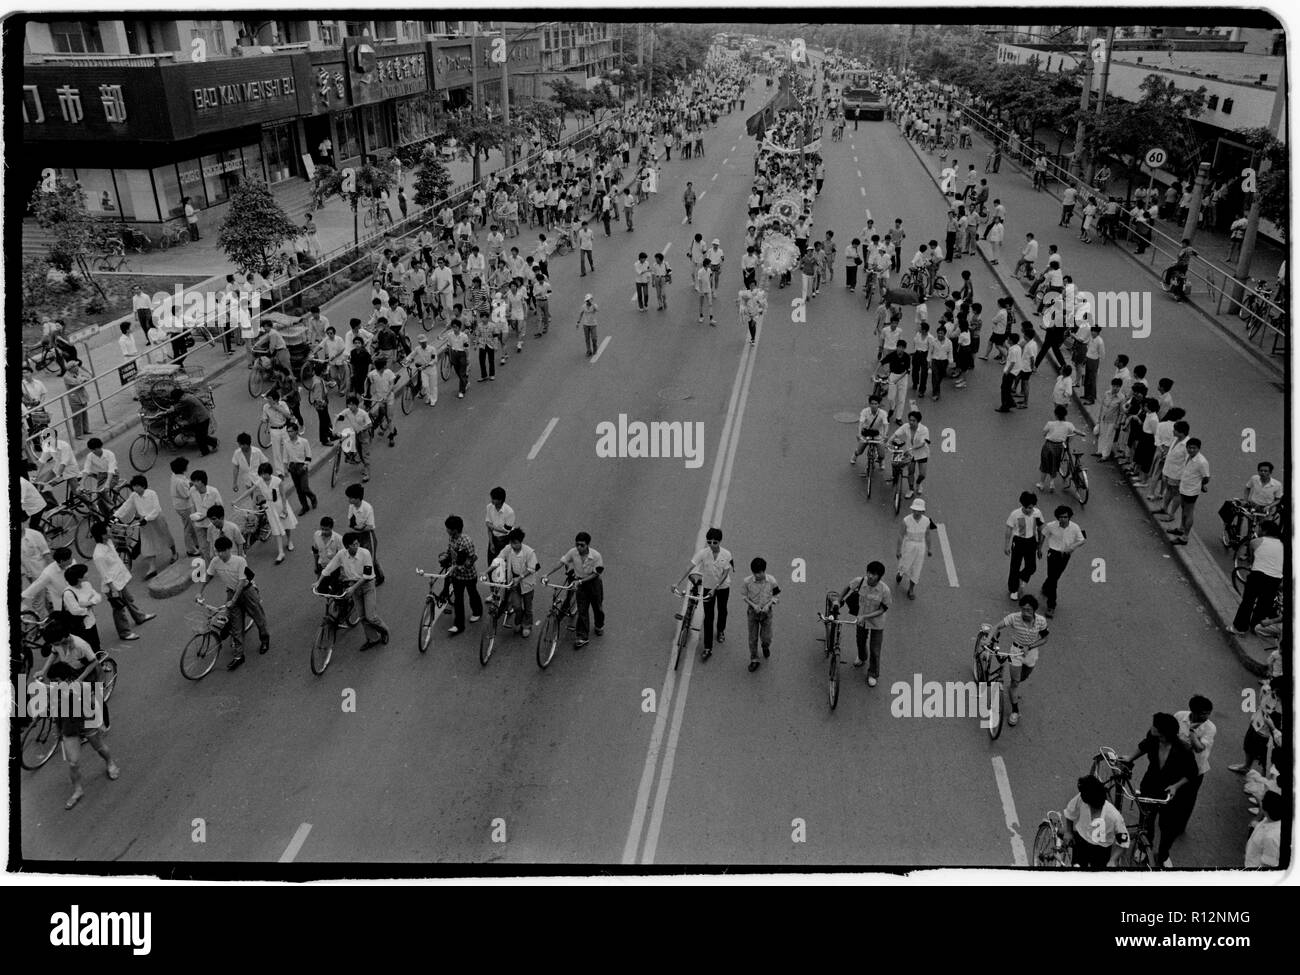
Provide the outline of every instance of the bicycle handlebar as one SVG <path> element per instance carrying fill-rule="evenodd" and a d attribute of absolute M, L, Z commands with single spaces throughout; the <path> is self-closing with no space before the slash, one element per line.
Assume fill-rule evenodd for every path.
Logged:
<path fill-rule="evenodd" d="M 415 569 L 416 574 L 427 578 L 432 582 L 446 578 L 450 574 L 450 570 L 446 570 L 440 573 L 435 574 L 420 568 Z"/>
<path fill-rule="evenodd" d="M 577 580 L 567 584 L 561 585 L 552 584 L 548 579 L 543 579 L 542 583 L 548 587 L 555 590 L 564 591 L 574 589 L 578 584 Z"/>
<path fill-rule="evenodd" d="M 229 608 L 230 603 L 224 603 L 219 605 L 208 603 L 201 596 L 195 597 L 195 603 L 214 614 L 225 611 Z"/>
<path fill-rule="evenodd" d="M 314 584 L 311 589 L 312 594 L 327 599 L 341 599 L 351 594 L 363 580 L 359 580 L 346 588 L 343 592 L 337 593 L 328 593 L 319 591 Z"/>

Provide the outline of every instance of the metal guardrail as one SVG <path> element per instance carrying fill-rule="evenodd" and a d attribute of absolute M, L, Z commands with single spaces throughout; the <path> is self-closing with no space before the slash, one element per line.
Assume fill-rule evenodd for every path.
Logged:
<path fill-rule="evenodd" d="M 359 235 L 355 242 L 346 242 L 321 254 L 317 262 L 298 275 L 299 280 L 313 269 L 355 252 L 353 259 L 318 279 L 294 288 L 294 278 L 281 278 L 270 281 L 272 295 L 287 286 L 291 289 L 268 305 L 258 307 L 259 314 L 284 311 L 310 290 L 349 272 L 360 263 L 374 259 L 373 245 L 384 240 L 405 241 L 432 224 L 438 210 L 450 203 L 455 213 L 461 211 L 475 190 L 488 184 L 488 180 L 531 172 L 541 161 L 544 149 L 528 154 L 513 164 L 491 172 L 479 180 L 459 186 L 443 201 L 408 212 L 408 216 L 386 227 L 378 227 Z M 72 391 L 68 390 L 42 401 L 41 407 L 51 413 L 50 428 L 64 426 L 71 438 L 73 417 L 98 406 L 107 423 L 106 402 L 134 389 L 132 382 L 101 396 L 99 381 L 113 372 L 96 373 L 88 344 L 82 339 L 83 362 L 91 374 L 85 385 L 93 385 L 96 397 L 83 408 L 70 406 L 68 400 Z M 239 326 L 219 322 L 220 316 L 213 316 L 181 332 L 193 343 L 196 337 L 202 337 L 181 356 L 157 359 L 157 346 L 121 364 L 172 364 L 198 350 L 227 341 L 243 343 Z M 622 111 L 578 130 L 557 144 L 564 148 L 582 148 L 606 129 L 612 121 L 622 116 Z M 40 434 L 27 433 L 25 410 L 23 440 L 25 450 L 32 453 Z M 161 317 L 175 316 L 174 299 L 170 297 L 158 310 Z M 57 403 L 63 416 L 56 421 L 52 409 Z M 120 321 L 135 321 L 132 313 Z M 168 332 L 169 341 L 179 333 Z"/>
<path fill-rule="evenodd" d="M 1247 323 L 1247 337 L 1252 341 L 1259 339 L 1261 344 L 1270 333 L 1273 343 L 1271 354 L 1281 354 L 1286 351 L 1288 311 L 1264 293 L 1216 266 L 1198 255 L 1192 259 L 1188 271 L 1189 292 L 1200 290 L 1191 282 L 1201 282 L 1205 295 L 1215 301 L 1215 314 L 1223 314 L 1225 298 L 1228 303 L 1227 313 L 1237 315 Z M 955 101 L 965 118 L 996 144 L 1009 144 L 1010 133 L 972 108 L 968 102 Z M 1151 253 L 1150 263 L 1154 265 L 1157 254 L 1165 255 L 1174 261 L 1182 241 L 1149 224 L 1145 232 L 1151 234 L 1145 249 Z M 1049 161 L 1047 167 L 1048 179 L 1063 185 L 1072 185 L 1078 192 L 1106 199 L 1108 193 L 1102 188 L 1090 185 L 1064 168 Z M 1124 231 L 1126 239 L 1138 239 L 1147 235 L 1138 232 L 1127 211 L 1121 206 L 1118 227 Z M 1023 166 L 1033 166 L 1031 151 L 1021 142 L 1022 150 L 1009 158 Z M 1241 299 L 1232 297 L 1239 288 Z"/>

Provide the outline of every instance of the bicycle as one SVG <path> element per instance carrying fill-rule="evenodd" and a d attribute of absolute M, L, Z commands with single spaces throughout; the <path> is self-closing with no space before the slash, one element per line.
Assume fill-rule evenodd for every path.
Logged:
<path fill-rule="evenodd" d="M 833 591 L 827 591 L 824 612 L 815 615 L 824 624 L 825 632 L 821 640 L 824 644 L 824 654 L 829 660 L 828 685 L 829 708 L 833 711 L 837 706 L 840 684 L 840 645 L 839 626 L 856 626 L 856 618 L 844 620 L 838 618 L 839 607 L 837 598 L 838 594 Z"/>
<path fill-rule="evenodd" d="M 1253 555 L 1250 545 L 1251 541 L 1260 536 L 1260 525 L 1270 517 L 1270 509 L 1261 509 L 1240 499 L 1231 499 L 1234 515 L 1232 521 L 1224 526 L 1221 535 L 1221 540 L 1226 548 L 1232 549 L 1233 565 L 1231 576 L 1234 590 L 1239 592 L 1243 591 L 1253 563 Z M 1245 534 L 1241 533 L 1237 526 L 1243 518 L 1247 524 Z"/>
<path fill-rule="evenodd" d="M 20 764 L 25 770 L 36 771 L 47 763 L 59 746 L 61 740 L 57 716 L 51 714 L 47 703 L 44 713 L 33 718 L 22 734 L 20 749 Z M 76 679 L 77 683 L 92 670 L 99 669 L 99 683 L 103 685 L 102 700 L 104 709 L 100 728 L 82 732 L 82 741 L 95 730 L 105 732 L 109 731 L 110 719 L 107 703 L 115 686 L 118 674 L 117 664 L 104 650 L 95 655 L 95 660 L 84 668 Z M 54 685 L 41 680 L 46 689 L 44 697 L 47 702 L 51 697 L 71 703 L 71 695 L 58 695 L 54 690 Z M 33 700 L 29 690 L 28 700 Z"/>
<path fill-rule="evenodd" d="M 879 272 L 876 269 L 868 267 L 864 279 L 864 287 L 863 292 L 866 306 L 869 310 L 875 295 L 879 276 Z"/>
<path fill-rule="evenodd" d="M 250 508 L 234 505 L 232 511 L 238 526 L 246 539 L 246 548 L 251 549 L 254 544 L 264 541 L 270 537 L 271 529 L 265 505 L 259 505 L 255 508 Z"/>
<path fill-rule="evenodd" d="M 563 585 L 556 585 L 543 578 L 542 583 L 554 591 L 551 607 L 539 630 L 536 652 L 536 657 L 539 668 L 545 669 L 551 661 L 559 642 L 560 626 L 565 619 L 576 615 L 576 580 Z"/>
<path fill-rule="evenodd" d="M 1112 803 L 1122 812 L 1120 800 L 1127 798 L 1138 811 L 1138 822 L 1128 823 L 1130 840 L 1127 853 L 1123 861 L 1129 869 L 1142 870 L 1153 870 L 1159 867 L 1153 860 L 1157 826 L 1156 818 L 1161 807 L 1167 806 L 1171 800 L 1170 796 L 1160 799 L 1140 795 L 1131 789 L 1133 763 L 1122 761 L 1112 747 L 1102 746 L 1093 761 L 1094 775 L 1099 770 L 1110 775 L 1109 780 L 1103 780 L 1111 794 Z"/>
<path fill-rule="evenodd" d="M 248 364 L 248 371 L 247 387 L 250 396 L 256 399 L 266 395 L 275 384 L 273 373 L 269 366 L 263 364 L 262 359 L 250 345 Z"/>
<path fill-rule="evenodd" d="M 112 239 L 105 242 L 105 249 L 94 261 L 95 270 L 110 272 L 131 271 L 131 266 L 125 255 L 124 246 L 120 240 Z"/>
<path fill-rule="evenodd" d="M 492 582 L 486 574 L 479 579 L 488 586 L 489 591 L 485 609 L 487 618 L 486 625 L 480 634 L 479 657 L 481 666 L 486 666 L 494 650 L 501 618 L 511 611 L 505 592 L 517 585 L 517 580 L 510 583 L 500 584 Z"/>
<path fill-rule="evenodd" d="M 195 632 L 182 650 L 179 662 L 181 673 L 188 680 L 197 681 L 207 676 L 216 665 L 223 644 L 230 635 L 231 618 L 229 612 L 230 603 L 215 606 L 206 602 L 200 597 L 194 600 L 201 610 L 187 614 L 186 620 Z M 245 619 L 244 632 L 253 626 L 252 619 Z"/>
<path fill-rule="evenodd" d="M 404 415 L 408 415 L 412 412 L 416 400 L 420 392 L 420 370 L 413 364 L 407 364 L 405 368 L 407 380 L 400 392 L 399 399 L 401 409 Z"/>
<path fill-rule="evenodd" d="M 432 642 L 434 625 L 440 615 L 449 604 L 449 600 L 438 593 L 436 584 L 448 578 L 449 570 L 436 574 L 417 568 L 416 574 L 428 580 L 429 588 L 420 617 L 417 641 L 417 648 L 420 653 L 425 653 Z"/>
<path fill-rule="evenodd" d="M 944 275 L 922 269 L 909 268 L 902 275 L 900 279 L 900 288 L 914 290 L 919 300 L 923 300 L 929 297 L 945 298 L 949 292 L 948 283 Z"/>
<path fill-rule="evenodd" d="M 1083 447 L 1077 449 L 1067 441 L 1066 448 L 1063 452 L 1059 467 L 1059 472 L 1067 487 L 1072 487 L 1075 495 L 1081 506 L 1085 506 L 1089 496 L 1088 476 L 1083 464 Z"/>
<path fill-rule="evenodd" d="M 880 437 L 865 438 L 866 446 L 865 454 L 866 460 L 860 476 L 866 479 L 866 497 L 871 498 L 875 469 L 883 464 L 880 452 Z"/>
<path fill-rule="evenodd" d="M 319 676 L 325 672 L 332 658 L 338 629 L 355 627 L 360 621 L 360 609 L 353 595 L 356 583 L 341 593 L 320 592 L 314 585 L 311 590 L 312 594 L 325 599 L 325 609 L 311 648 L 310 665 L 312 673 Z"/>
<path fill-rule="evenodd" d="M 982 624 L 975 640 L 973 663 L 973 672 L 977 685 L 977 690 L 987 696 L 988 712 L 986 726 L 991 739 L 996 740 L 1000 735 L 1006 714 L 1010 709 L 1010 698 L 1003 674 L 1006 664 L 1023 659 L 1024 654 L 1013 651 L 1003 651 L 992 635 L 992 627 L 988 624 Z M 996 694 L 992 689 L 996 682 Z"/>
<path fill-rule="evenodd" d="M 1072 857 L 1073 853 L 1072 846 L 1064 837 L 1064 817 L 1060 811 L 1053 810 L 1048 812 L 1038 826 L 1033 843 L 1033 858 L 1030 865 L 1035 867 L 1058 868 L 1068 868 L 1073 866 Z"/>
<path fill-rule="evenodd" d="M 23 358 L 23 365 L 35 372 L 43 368 L 52 375 L 57 374 L 61 366 L 60 358 L 52 344 L 43 342 L 24 349 Z"/>
<path fill-rule="evenodd" d="M 330 482 L 332 488 L 336 485 L 343 460 L 347 460 L 350 464 L 359 466 L 362 462 L 360 449 L 356 447 L 355 436 L 353 442 L 354 446 L 353 450 L 345 450 L 346 437 L 338 427 L 335 431 L 338 438 L 333 462 L 331 466 Z M 336 417 L 336 423 L 346 423 L 346 410 Z"/>
<path fill-rule="evenodd" d="M 172 228 L 164 227 L 158 241 L 158 248 L 165 250 L 173 246 L 185 246 L 190 240 L 189 232 L 186 223 L 182 223 Z"/>
<path fill-rule="evenodd" d="M 901 503 L 903 499 L 903 482 L 906 471 L 913 462 L 910 448 L 890 442 L 891 458 L 891 475 L 888 483 L 893 484 L 893 508 L 895 515 L 901 511 Z"/>
<path fill-rule="evenodd" d="M 150 471 L 156 462 L 161 445 L 176 450 L 192 445 L 188 430 L 177 421 L 173 412 L 168 410 L 154 413 L 141 412 L 143 430 L 132 442 L 128 451 L 128 458 L 133 468 L 142 473 Z M 215 430 L 216 421 L 214 413 L 210 421 L 209 432 Z"/>
<path fill-rule="evenodd" d="M 669 588 L 675 596 L 686 598 L 687 602 L 683 611 L 675 614 L 675 619 L 681 621 L 678 633 L 674 663 L 674 670 L 678 669 L 683 655 L 683 651 L 689 639 L 690 631 L 700 629 L 692 625 L 696 607 L 701 606 L 714 598 L 714 593 L 711 589 L 707 594 L 701 593 L 698 586 L 693 585 L 689 593 L 681 590 L 676 585 Z"/>

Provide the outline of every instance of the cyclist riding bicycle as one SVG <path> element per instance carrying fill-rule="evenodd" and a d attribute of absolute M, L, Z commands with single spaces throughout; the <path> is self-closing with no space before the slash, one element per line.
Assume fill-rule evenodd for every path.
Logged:
<path fill-rule="evenodd" d="M 1027 681 L 1038 661 L 1038 650 L 1047 640 L 1049 631 L 1046 618 L 1037 613 L 1038 601 L 1033 595 L 1025 595 L 1019 601 L 1019 611 L 1005 616 L 993 630 L 992 639 L 996 642 L 1004 628 L 1011 627 L 1013 631 L 1012 652 L 1022 656 L 1008 660 L 1011 678 L 1009 686 L 1009 695 L 1013 710 L 1008 720 L 1013 727 L 1019 722 L 1018 689 L 1020 684 Z"/>
<path fill-rule="evenodd" d="M 888 425 L 887 413 L 881 408 L 882 397 L 873 394 L 869 399 L 869 405 L 860 412 L 858 427 L 858 446 L 851 456 L 850 464 L 855 465 L 859 456 L 872 445 L 879 452 L 881 441 L 887 431 Z"/>

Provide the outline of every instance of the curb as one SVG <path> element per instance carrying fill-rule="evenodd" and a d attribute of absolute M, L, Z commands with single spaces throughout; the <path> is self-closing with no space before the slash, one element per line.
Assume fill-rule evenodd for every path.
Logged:
<path fill-rule="evenodd" d="M 1200 306 L 1194 298 L 1188 298 L 1183 301 L 1204 320 L 1219 330 L 1235 344 L 1251 354 L 1253 358 L 1271 372 L 1276 380 L 1285 380 L 1286 375 L 1284 366 L 1275 361 L 1276 357 L 1265 353 L 1244 336 L 1236 332 L 1216 316 Z M 1151 265 L 1144 262 L 1135 254 L 1116 241 L 1117 251 L 1158 281 L 1162 280 L 1161 275 Z M 1059 202 L 1060 197 L 1053 185 L 1047 185 L 1046 192 Z M 1024 175 L 1027 171 L 1017 163 L 1005 159 L 1009 166 Z"/>
<path fill-rule="evenodd" d="M 1184 549 L 1192 546 L 1172 546 L 1173 554 L 1201 596 L 1218 618 L 1220 633 L 1227 641 L 1241 664 L 1256 676 L 1266 676 L 1267 665 L 1255 657 L 1251 648 L 1229 630 L 1236 608 L 1228 605 L 1221 594 L 1225 588 L 1231 590 L 1231 582 L 1213 562 L 1202 540 L 1197 536 L 1195 543 L 1201 557 L 1194 560 Z M 994 268 L 986 252 L 977 244 L 977 252 L 1007 296 L 1011 298 L 1023 320 L 1031 321 L 1037 316 L 1025 310 L 1023 289 L 1010 289 L 999 268 Z M 1146 503 L 1144 495 L 1132 477 L 1123 474 L 1123 479 L 1150 520 L 1164 536 L 1163 524 L 1155 519 L 1155 511 Z M 948 197 L 942 193 L 940 181 L 931 170 L 913 141 L 904 138 L 946 202 Z M 1090 426 L 1096 426 L 1096 418 L 1078 395 L 1071 394 L 1075 406 L 1087 419 Z M 1056 369 L 1051 356 L 1043 358 Z M 1196 309 L 1202 316 L 1207 317 L 1203 311 Z"/>

